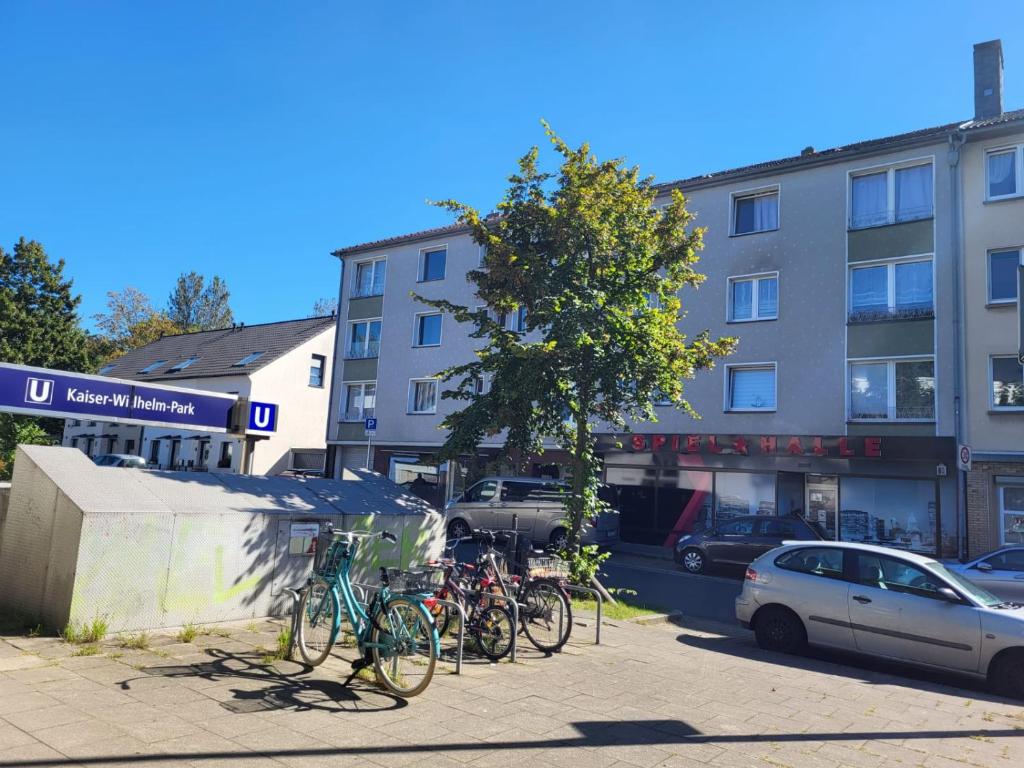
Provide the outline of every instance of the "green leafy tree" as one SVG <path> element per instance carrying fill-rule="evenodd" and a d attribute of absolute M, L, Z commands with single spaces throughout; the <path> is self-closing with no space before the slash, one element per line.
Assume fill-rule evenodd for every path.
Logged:
<path fill-rule="evenodd" d="M 179 276 L 174 289 L 168 299 L 167 315 L 174 324 L 180 328 L 188 331 L 217 329 L 229 327 L 233 322 L 233 313 L 229 305 L 230 294 L 226 284 L 219 276 L 214 276 L 207 285 L 205 277 L 193 271 Z"/>
<path fill-rule="evenodd" d="M 9 254 L 0 247 L 0 361 L 76 371 L 88 370 L 90 363 L 89 338 L 79 326 L 78 307 L 82 298 L 72 293 L 72 282 L 64 276 L 64 260 L 51 261 L 40 243 L 21 238 Z M 61 425 L 57 420 L 39 420 L 32 417 L 0 413 L 0 480 L 10 476 L 14 447 L 20 442 L 49 442 L 48 434 L 56 434 Z"/>
<path fill-rule="evenodd" d="M 705 277 L 695 269 L 703 243 L 703 228 L 695 227 L 684 196 L 676 190 L 668 207 L 654 210 L 655 183 L 619 160 L 599 162 L 586 144 L 573 150 L 545 125 L 546 133 L 562 161 L 557 175 L 540 171 L 536 146 L 521 159 L 495 217 L 482 218 L 476 209 L 453 200 L 437 203 L 456 214 L 486 251 L 484 268 L 467 273 L 479 299 L 493 311 L 486 314 L 443 300 L 417 299 L 475 327 L 469 335 L 481 342 L 475 360 L 440 372 L 443 381 L 456 383 L 441 395 L 467 404 L 442 422 L 448 432 L 441 459 L 472 455 L 483 437 L 505 432 L 505 453 L 511 457 L 542 453 L 547 439 L 570 455 L 571 488 L 567 500 L 570 555 L 576 578 L 586 581 L 599 563 L 592 548 L 580 548 L 581 527 L 605 507 L 598 497 L 601 468 L 595 450 L 595 430 L 602 424 L 624 431 L 632 421 L 656 420 L 654 402 L 666 399 L 696 418 L 697 414 L 683 395 L 683 383 L 733 350 L 734 338 L 712 338 L 707 330 L 689 338 L 677 327 L 682 316 L 678 294 L 683 288 L 699 286 Z M 525 310 L 523 331 L 512 330 L 495 318 Z M 482 395 L 476 384 L 484 376 L 492 383 Z"/>

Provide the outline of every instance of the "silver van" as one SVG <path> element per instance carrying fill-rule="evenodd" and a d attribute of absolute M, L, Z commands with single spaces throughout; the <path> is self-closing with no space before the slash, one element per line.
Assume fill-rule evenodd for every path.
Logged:
<path fill-rule="evenodd" d="M 529 535 L 534 544 L 564 546 L 567 535 L 563 497 L 568 488 L 567 483 L 555 480 L 518 477 L 485 477 L 447 503 L 445 510 L 449 538 L 460 538 L 479 528 L 511 530 L 513 526 L 513 516 L 518 515 L 518 530 Z M 613 510 L 604 513 L 583 531 L 583 544 L 609 545 L 619 542 L 619 513 Z"/>

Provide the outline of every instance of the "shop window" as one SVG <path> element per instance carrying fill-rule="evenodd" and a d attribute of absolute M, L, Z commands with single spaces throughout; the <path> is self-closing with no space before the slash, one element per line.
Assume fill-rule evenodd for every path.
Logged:
<path fill-rule="evenodd" d="M 606 471 L 606 480 L 609 485 L 616 486 L 620 516 L 620 532 L 623 540 L 636 543 L 653 544 L 659 545 L 663 544 L 667 531 L 659 531 L 656 524 L 656 495 L 655 490 L 656 470 L 637 467 L 609 467 Z"/>
<path fill-rule="evenodd" d="M 664 470 L 660 474 L 657 492 L 656 513 L 656 527 L 668 534 L 668 540 L 663 542 L 666 546 L 674 545 L 679 536 L 704 530 L 711 525 L 712 497 L 712 473 L 704 471 Z"/>
<path fill-rule="evenodd" d="M 1024 484 L 1000 484 L 998 488 L 1000 511 L 1000 521 L 1002 536 L 1002 544 L 1024 545 Z"/>
<path fill-rule="evenodd" d="M 935 481 L 928 480 L 849 477 L 840 477 L 840 525 L 844 540 L 857 541 L 900 549 L 931 553 L 936 551 L 937 509 Z"/>
<path fill-rule="evenodd" d="M 717 472 L 715 479 L 715 525 L 735 517 L 750 515 L 774 515 L 776 511 L 776 477 L 774 473 Z"/>

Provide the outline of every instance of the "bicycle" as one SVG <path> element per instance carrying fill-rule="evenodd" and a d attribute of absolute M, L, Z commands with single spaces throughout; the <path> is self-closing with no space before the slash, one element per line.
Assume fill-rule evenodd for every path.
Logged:
<path fill-rule="evenodd" d="M 319 538 L 315 564 L 298 607 L 300 614 L 296 641 L 303 660 L 313 666 L 321 664 L 330 654 L 341 627 L 341 608 L 343 604 L 361 656 L 351 666 L 357 671 L 372 664 L 378 681 L 393 693 L 404 698 L 416 696 L 429 686 L 440 651 L 440 641 L 430 610 L 434 605 L 433 599 L 421 597 L 420 593 L 433 591 L 433 587 L 423 584 L 421 574 L 380 568 L 381 587 L 365 609 L 355 598 L 349 572 L 361 540 L 375 538 L 397 544 L 397 537 L 385 531 L 379 534 L 337 531 L 329 525 Z"/>

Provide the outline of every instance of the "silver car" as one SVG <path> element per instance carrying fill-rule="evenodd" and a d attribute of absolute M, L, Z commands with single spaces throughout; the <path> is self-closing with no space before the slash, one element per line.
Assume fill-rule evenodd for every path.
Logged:
<path fill-rule="evenodd" d="M 528 534 L 534 543 L 564 547 L 568 531 L 565 519 L 564 497 L 567 487 L 565 483 L 555 480 L 533 478 L 493 476 L 482 479 L 448 502 L 445 508 L 448 534 L 449 538 L 461 538 L 478 529 L 512 530 L 514 518 L 518 530 Z M 600 515 L 594 524 L 585 528 L 582 537 L 583 543 L 607 545 L 619 542 L 619 514 L 611 511 Z"/>
<path fill-rule="evenodd" d="M 986 677 L 999 692 L 1024 697 L 1024 608 L 1003 601 L 929 557 L 870 545 L 829 542 L 789 542 L 757 558 L 748 568 L 742 591 L 735 601 L 736 616 L 742 625 L 753 630 L 761 648 L 798 653 L 807 643 Z"/>
<path fill-rule="evenodd" d="M 1008 546 L 984 555 L 966 563 L 946 565 L 950 570 L 962 575 L 1003 600 L 1010 602 L 1024 603 L 1024 546 Z"/>

